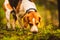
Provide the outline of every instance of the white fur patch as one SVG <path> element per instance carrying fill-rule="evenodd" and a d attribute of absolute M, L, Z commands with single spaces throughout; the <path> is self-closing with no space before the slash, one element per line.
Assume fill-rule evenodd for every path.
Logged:
<path fill-rule="evenodd" d="M 29 1 L 30 0 L 22 0 L 22 3 L 20 8 L 22 8 L 19 10 L 24 10 L 25 13 L 28 9 L 32 8 L 36 9 L 36 7 L 34 3 Z M 32 9 L 31 11 L 33 11 Z"/>
<path fill-rule="evenodd" d="M 9 3 L 8 0 L 5 0 L 4 4 L 8 4 Z"/>
<path fill-rule="evenodd" d="M 35 32 L 33 31 L 38 32 L 38 29 L 36 25 L 35 24 L 35 18 L 33 18 L 32 21 L 33 21 L 33 25 L 31 29 L 32 32 Z"/>
<path fill-rule="evenodd" d="M 35 25 L 35 18 L 33 18 L 32 21 L 33 21 L 33 25 Z"/>
<path fill-rule="evenodd" d="M 30 31 L 33 32 L 38 32 L 38 30 L 37 26 L 34 25 L 34 27 L 33 25 Z"/>

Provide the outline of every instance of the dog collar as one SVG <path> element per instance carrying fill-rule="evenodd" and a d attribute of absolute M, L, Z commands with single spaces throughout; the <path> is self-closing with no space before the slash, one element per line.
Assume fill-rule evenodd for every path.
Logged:
<path fill-rule="evenodd" d="M 38 11 L 34 8 L 29 8 L 31 9 L 28 9 L 25 13 L 21 18 L 25 17 L 23 16 L 27 14 L 26 13 L 30 13 L 28 12 L 33 11 L 37 12 Z"/>
<path fill-rule="evenodd" d="M 38 11 L 34 8 L 29 8 L 31 9 L 26 10 L 26 13 L 30 13 L 28 12 L 33 11 L 37 12 Z"/>

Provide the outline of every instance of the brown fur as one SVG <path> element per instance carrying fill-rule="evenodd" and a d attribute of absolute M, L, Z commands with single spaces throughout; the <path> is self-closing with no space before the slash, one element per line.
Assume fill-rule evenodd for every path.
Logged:
<path fill-rule="evenodd" d="M 8 9 L 12 10 L 12 6 L 11 8 L 10 4 L 5 5 L 9 8 Z"/>

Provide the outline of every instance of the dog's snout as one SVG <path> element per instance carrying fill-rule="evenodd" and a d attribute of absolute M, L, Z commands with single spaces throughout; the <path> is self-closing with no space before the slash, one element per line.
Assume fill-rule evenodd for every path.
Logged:
<path fill-rule="evenodd" d="M 37 33 L 38 31 L 38 30 L 37 26 L 32 26 L 31 30 L 29 30 L 33 33 Z"/>
<path fill-rule="evenodd" d="M 38 32 L 36 31 L 31 32 L 35 34 Z"/>
<path fill-rule="evenodd" d="M 30 31 L 35 34 L 38 33 L 38 30 L 32 30 L 34 31 Z"/>
<path fill-rule="evenodd" d="M 39 31 L 34 30 L 30 32 L 34 33 L 37 33 Z"/>

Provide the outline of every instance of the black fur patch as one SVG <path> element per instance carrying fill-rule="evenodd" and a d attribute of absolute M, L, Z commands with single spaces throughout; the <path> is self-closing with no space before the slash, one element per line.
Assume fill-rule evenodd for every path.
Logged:
<path fill-rule="evenodd" d="M 18 4 L 19 0 L 9 0 L 9 2 L 12 8 L 15 7 L 16 8 Z"/>

